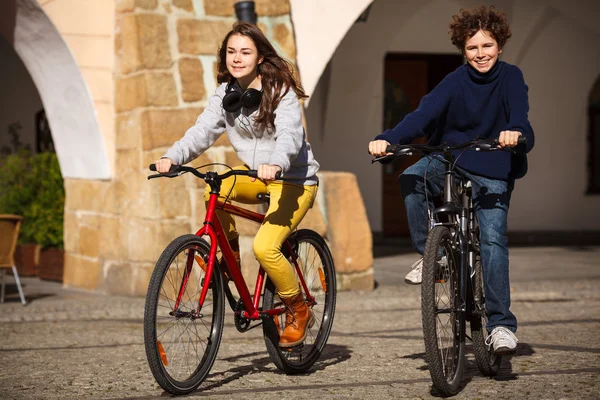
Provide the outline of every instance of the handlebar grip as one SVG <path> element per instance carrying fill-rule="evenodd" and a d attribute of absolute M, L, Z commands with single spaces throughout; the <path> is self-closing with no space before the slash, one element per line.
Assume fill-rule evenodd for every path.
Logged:
<path fill-rule="evenodd" d="M 248 170 L 248 176 L 254 178 L 258 178 L 257 170 Z M 280 179 L 282 174 L 281 171 L 278 171 L 275 175 L 275 180 Z"/>
<path fill-rule="evenodd" d="M 520 137 L 519 135 L 518 141 L 518 145 L 523 145 L 527 143 L 526 137 L 522 135 Z"/>
<path fill-rule="evenodd" d="M 164 175 L 169 174 L 179 172 L 180 168 L 179 168 L 180 166 L 176 164 L 172 164 L 170 167 L 170 170 Z M 153 163 L 149 165 L 149 169 L 152 171 L 157 171 L 156 166 L 157 165 Z"/>

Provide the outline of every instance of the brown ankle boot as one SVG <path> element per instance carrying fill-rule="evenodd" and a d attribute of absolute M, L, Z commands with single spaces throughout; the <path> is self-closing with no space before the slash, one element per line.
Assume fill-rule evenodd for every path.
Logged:
<path fill-rule="evenodd" d="M 306 330 L 314 325 L 314 318 L 312 312 L 309 308 L 302 293 L 299 294 L 291 298 L 281 298 L 286 307 L 286 321 L 285 328 L 279 342 L 279 347 L 289 348 L 301 344 L 305 339 L 307 334 Z"/>

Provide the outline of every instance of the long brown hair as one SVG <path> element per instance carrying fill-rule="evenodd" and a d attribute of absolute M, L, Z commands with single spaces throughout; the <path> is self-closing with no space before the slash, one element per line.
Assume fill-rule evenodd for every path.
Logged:
<path fill-rule="evenodd" d="M 299 99 L 308 98 L 301 85 L 294 77 L 292 64 L 278 55 L 275 49 L 263 33 L 256 25 L 245 22 L 236 22 L 229 33 L 225 37 L 219 50 L 218 57 L 218 74 L 217 79 L 218 83 L 229 82 L 234 79 L 228 71 L 226 63 L 227 46 L 229 38 L 235 34 L 242 35 L 250 38 L 254 43 L 257 49 L 259 58 L 263 56 L 263 61 L 258 67 L 258 73 L 261 77 L 263 96 L 255 122 L 259 127 L 263 127 L 269 130 L 274 130 L 274 111 L 290 88 L 295 92 Z"/>

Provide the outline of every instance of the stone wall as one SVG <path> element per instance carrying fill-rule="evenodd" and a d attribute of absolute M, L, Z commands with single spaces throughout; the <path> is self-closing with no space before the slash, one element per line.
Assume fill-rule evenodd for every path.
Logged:
<path fill-rule="evenodd" d="M 65 239 L 66 259 L 64 284 L 113 293 L 131 295 L 145 295 L 152 269 L 162 250 L 175 237 L 198 230 L 204 218 L 204 183 L 191 175 L 174 179 L 147 180 L 148 165 L 161 156 L 195 121 L 216 88 L 216 54 L 221 41 L 235 21 L 233 0 L 116 0 L 115 61 L 115 136 L 116 150 L 114 179 L 110 182 L 67 180 L 67 200 L 65 217 Z M 351 174 L 322 172 L 319 198 L 302 225 L 314 229 L 326 237 L 331 246 L 339 276 L 340 287 L 344 289 L 373 289 L 371 234 L 355 177 Z M 258 0 L 256 4 L 259 25 L 283 56 L 295 62 L 295 48 L 290 17 L 290 7 L 287 0 Z M 258 227 L 256 223 L 239 220 L 238 226 L 241 236 L 243 273 L 252 285 L 258 265 L 251 252 L 251 244 Z M 240 164 L 225 134 L 205 153 L 191 164 L 197 166 L 215 162 L 236 165 Z"/>

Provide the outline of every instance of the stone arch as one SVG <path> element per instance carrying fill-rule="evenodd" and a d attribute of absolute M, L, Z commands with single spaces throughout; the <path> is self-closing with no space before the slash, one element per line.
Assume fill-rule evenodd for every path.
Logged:
<path fill-rule="evenodd" d="M 0 5 L 0 33 L 18 54 L 33 80 L 41 97 L 52 133 L 56 151 L 64 178 L 87 179 L 107 179 L 111 177 L 108 156 L 104 140 L 97 119 L 89 91 L 84 82 L 83 76 L 63 38 L 45 12 L 35 0 L 7 0 Z"/>

